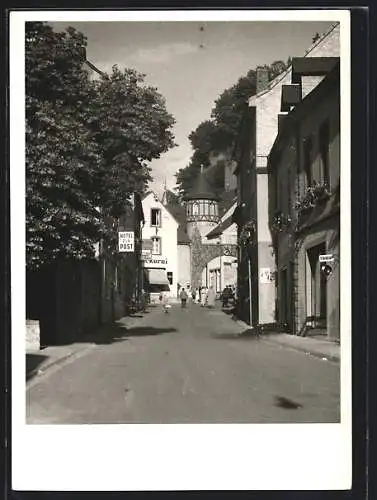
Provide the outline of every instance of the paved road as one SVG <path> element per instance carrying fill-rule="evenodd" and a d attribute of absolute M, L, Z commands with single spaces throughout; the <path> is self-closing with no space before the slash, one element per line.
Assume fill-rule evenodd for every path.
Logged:
<path fill-rule="evenodd" d="M 190 305 L 186 310 L 174 305 L 168 316 L 159 309 L 152 309 L 131 328 L 120 327 L 109 329 L 103 336 L 94 339 L 97 343 L 83 355 L 33 381 L 33 385 L 27 389 L 27 422 L 32 424 L 131 423 L 232 423 L 339 422 L 339 364 L 307 356 L 303 353 L 261 340 L 230 338 L 237 325 L 221 311 L 204 309 L 196 305 Z"/>

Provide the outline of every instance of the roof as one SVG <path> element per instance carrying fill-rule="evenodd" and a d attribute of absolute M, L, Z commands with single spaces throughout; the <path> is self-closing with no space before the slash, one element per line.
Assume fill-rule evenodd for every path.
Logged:
<path fill-rule="evenodd" d="M 285 71 L 278 75 L 272 80 L 269 82 L 267 87 L 260 92 L 252 96 L 249 101 L 249 105 L 255 105 L 252 104 L 255 99 L 267 93 L 282 81 L 288 73 L 292 71 L 292 67 L 290 65 Z M 339 27 L 339 20 L 331 26 L 329 30 L 321 35 L 318 40 L 315 41 L 305 52 L 304 57 L 310 56 L 309 55 L 317 46 L 323 43 L 325 39 L 329 37 L 334 30 Z"/>
<path fill-rule="evenodd" d="M 329 95 L 330 88 L 339 90 L 340 80 L 340 63 L 338 62 L 332 71 L 297 105 L 284 117 L 284 122 L 279 130 L 269 154 L 268 161 L 268 165 L 271 170 L 273 166 L 277 155 L 279 151 L 284 145 L 285 140 L 291 135 L 296 123 L 316 106 L 320 100 Z"/>
<path fill-rule="evenodd" d="M 186 212 L 184 207 L 178 204 L 168 204 L 164 206 L 174 218 L 175 218 L 179 225 L 177 231 L 177 240 L 178 244 L 190 244 L 190 240 L 187 233 L 186 228 Z"/>
<path fill-rule="evenodd" d="M 229 191 L 225 191 L 221 194 L 219 204 L 219 213 L 220 217 L 225 214 L 234 203 L 236 201 L 237 195 L 236 189 Z"/>
<path fill-rule="evenodd" d="M 218 225 L 206 235 L 207 239 L 213 239 L 218 237 L 227 229 L 234 223 L 232 215 L 228 217 Z"/>
<path fill-rule="evenodd" d="M 218 200 L 218 196 L 214 192 L 205 172 L 204 170 L 197 178 L 192 188 L 189 192 L 184 198 L 186 200 L 204 199 L 213 200 Z"/>

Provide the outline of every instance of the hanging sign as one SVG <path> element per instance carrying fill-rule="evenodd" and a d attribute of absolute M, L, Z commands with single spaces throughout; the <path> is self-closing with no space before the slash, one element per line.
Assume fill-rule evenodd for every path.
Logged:
<path fill-rule="evenodd" d="M 321 254 L 323 255 L 319 255 L 319 262 L 332 262 L 334 261 L 334 257 L 333 254 Z"/>
<path fill-rule="evenodd" d="M 118 246 L 119 252 L 134 252 L 134 232 L 132 231 L 124 231 L 122 232 L 118 232 Z"/>

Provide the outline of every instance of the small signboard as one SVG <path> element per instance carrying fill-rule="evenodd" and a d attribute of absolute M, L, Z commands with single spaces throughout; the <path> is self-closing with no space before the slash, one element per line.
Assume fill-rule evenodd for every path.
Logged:
<path fill-rule="evenodd" d="M 260 268 L 259 278 L 261 284 L 268 284 L 273 282 L 273 273 L 272 273 L 270 268 Z"/>
<path fill-rule="evenodd" d="M 142 249 L 141 258 L 141 259 L 145 261 L 146 260 L 150 259 L 152 255 L 152 251 L 148 249 Z"/>
<path fill-rule="evenodd" d="M 153 248 L 153 243 L 151 239 L 143 239 L 142 242 L 142 251 L 147 250 L 151 252 Z"/>
<path fill-rule="evenodd" d="M 134 232 L 132 231 L 124 231 L 118 233 L 118 246 L 119 252 L 134 252 Z"/>
<path fill-rule="evenodd" d="M 332 262 L 334 261 L 334 257 L 333 254 L 321 254 L 323 255 L 319 255 L 319 262 L 321 263 L 328 262 Z"/>

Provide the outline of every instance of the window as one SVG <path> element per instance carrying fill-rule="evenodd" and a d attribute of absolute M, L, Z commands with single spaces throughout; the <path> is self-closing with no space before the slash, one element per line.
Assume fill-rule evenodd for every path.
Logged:
<path fill-rule="evenodd" d="M 193 215 L 198 215 L 199 211 L 199 206 L 197 202 L 194 202 L 193 207 Z"/>
<path fill-rule="evenodd" d="M 161 255 L 161 238 L 159 237 L 153 237 L 151 238 L 152 242 L 152 254 L 157 255 Z"/>
<path fill-rule="evenodd" d="M 173 273 L 171 272 L 167 272 L 167 278 L 169 282 L 170 285 L 174 284 L 173 283 Z"/>
<path fill-rule="evenodd" d="M 152 208 L 151 211 L 151 226 L 156 227 L 161 227 L 161 210 Z"/>
<path fill-rule="evenodd" d="M 329 186 L 329 144 L 330 140 L 329 121 L 327 120 L 320 126 L 319 137 L 319 141 L 320 157 L 322 166 L 322 170 L 323 182 Z"/>
<path fill-rule="evenodd" d="M 312 154 L 313 146 L 312 137 L 307 137 L 304 143 L 304 170 L 306 174 L 308 186 L 312 184 Z"/>

